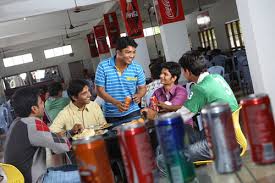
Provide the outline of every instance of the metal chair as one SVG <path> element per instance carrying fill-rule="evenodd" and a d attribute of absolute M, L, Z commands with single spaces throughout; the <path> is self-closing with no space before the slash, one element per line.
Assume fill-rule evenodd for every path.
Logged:
<path fill-rule="evenodd" d="M 225 74 L 224 67 L 220 66 L 213 66 L 209 68 L 208 67 L 208 72 L 211 74 L 219 74 L 224 77 L 224 72 Z"/>
<path fill-rule="evenodd" d="M 239 114 L 242 107 L 240 106 L 236 111 L 232 113 L 232 117 L 234 129 L 236 137 L 236 139 L 239 145 L 241 146 L 242 150 L 240 154 L 240 156 L 243 156 L 245 153 L 247 149 L 247 141 L 244 135 L 240 126 L 239 119 Z M 204 164 L 211 163 L 214 161 L 212 160 L 202 160 L 204 161 L 200 161 L 192 162 L 196 165 L 199 165 Z"/>

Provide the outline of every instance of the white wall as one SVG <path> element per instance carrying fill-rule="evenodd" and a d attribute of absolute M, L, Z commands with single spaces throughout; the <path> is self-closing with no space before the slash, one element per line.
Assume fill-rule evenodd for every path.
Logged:
<path fill-rule="evenodd" d="M 203 12 L 208 10 L 211 21 L 211 27 L 213 27 L 214 28 L 218 46 L 219 49 L 229 49 L 229 45 L 227 39 L 225 27 L 226 22 L 238 19 L 238 14 L 235 0 L 221 0 L 216 3 L 215 3 L 209 8 L 203 8 Z M 198 26 L 196 21 L 197 15 L 200 13 L 197 11 L 191 14 L 187 15 L 186 16 L 187 27 L 188 33 L 191 36 L 191 40 L 193 49 L 195 49 L 199 46 L 201 46 L 199 40 L 198 33 L 199 31 Z"/>
<path fill-rule="evenodd" d="M 51 66 L 58 65 L 61 72 L 66 82 L 67 82 L 71 79 L 70 72 L 68 67 L 68 63 L 71 62 L 82 60 L 85 68 L 89 69 L 90 72 L 93 72 L 93 65 L 88 46 L 86 38 L 82 38 L 74 40 L 68 41 L 66 42 L 72 45 L 74 56 L 70 56 L 68 55 L 56 57 L 55 58 L 45 59 L 44 50 L 47 49 L 62 46 L 62 44 L 55 44 L 59 42 L 55 40 L 59 38 L 50 38 L 52 39 L 43 40 L 44 44 L 50 43 L 45 46 L 40 46 L 28 49 L 21 51 L 6 53 L 6 57 L 14 56 L 26 53 L 32 53 L 34 61 L 31 63 L 24 64 L 5 68 L 2 60 L 0 63 L 0 72 L 2 77 L 16 74 L 43 68 Z"/>
<path fill-rule="evenodd" d="M 274 44 L 275 36 L 274 32 L 275 26 L 275 22 L 273 19 L 274 15 L 275 1 L 273 0 L 260 1 L 254 0 L 237 0 L 238 8 L 240 12 L 240 22 L 243 26 L 244 37 L 244 41 L 246 45 L 246 50 L 249 62 L 249 67 L 251 71 L 252 80 L 255 93 L 267 93 L 269 96 L 273 105 L 273 116 L 275 116 L 275 86 L 273 80 L 275 76 L 274 67 L 275 69 L 274 54 Z"/>

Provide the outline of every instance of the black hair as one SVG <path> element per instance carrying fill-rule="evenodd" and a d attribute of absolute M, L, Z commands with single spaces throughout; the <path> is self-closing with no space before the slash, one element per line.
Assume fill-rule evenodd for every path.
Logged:
<path fill-rule="evenodd" d="M 71 97 L 75 96 L 73 97 L 77 97 L 80 92 L 82 91 L 85 86 L 89 86 L 89 83 L 87 81 L 79 79 L 80 80 L 72 80 L 69 84 L 69 86 L 67 90 L 68 95 L 71 100 L 72 101 L 74 102 L 73 98 Z"/>
<path fill-rule="evenodd" d="M 156 63 L 151 63 L 149 66 L 150 71 L 151 75 L 151 79 L 159 79 L 160 77 L 162 66 L 161 67 L 161 62 L 154 62 Z"/>
<path fill-rule="evenodd" d="M 53 83 L 49 86 L 48 90 L 49 92 L 49 96 L 57 96 L 60 91 L 63 91 L 63 88 L 60 82 L 56 82 L 54 83 Z"/>
<path fill-rule="evenodd" d="M 131 46 L 135 48 L 139 45 L 135 42 L 135 40 L 127 36 L 125 37 L 121 37 L 117 40 L 116 45 L 116 50 L 120 50 L 120 51 L 125 48 L 129 46 Z"/>
<path fill-rule="evenodd" d="M 181 68 L 179 64 L 175 62 L 166 62 L 161 65 L 162 70 L 163 68 L 168 69 L 169 72 L 171 73 L 172 77 L 176 76 L 177 78 L 175 82 L 175 84 L 178 84 L 178 81 L 180 77 L 181 73 Z"/>
<path fill-rule="evenodd" d="M 198 51 L 188 51 L 190 52 L 186 52 L 179 60 L 179 63 L 182 68 L 185 69 L 189 70 L 193 75 L 198 76 L 202 73 L 206 71 L 207 67 L 206 66 L 206 61 L 207 61 L 203 55 Z"/>
<path fill-rule="evenodd" d="M 38 99 L 40 92 L 39 94 L 39 89 L 31 87 L 26 88 L 18 89 L 13 95 L 11 101 L 11 103 L 14 109 L 15 113 L 17 117 L 29 117 L 32 111 L 32 106 L 38 106 Z"/>

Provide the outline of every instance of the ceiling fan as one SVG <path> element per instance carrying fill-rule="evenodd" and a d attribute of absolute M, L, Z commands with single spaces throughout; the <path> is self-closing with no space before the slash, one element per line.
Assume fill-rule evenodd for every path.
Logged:
<path fill-rule="evenodd" d="M 89 23 L 84 23 L 77 25 L 73 25 L 71 19 L 70 15 L 68 10 L 67 9 L 67 13 L 70 25 L 69 24 L 69 29 L 72 29 L 83 26 L 88 24 Z"/>
<path fill-rule="evenodd" d="M 75 6 L 73 12 L 76 13 L 83 12 L 84 11 L 88 11 L 92 9 L 95 9 L 93 8 L 86 8 L 86 9 L 82 6 L 78 6 L 77 2 L 78 1 L 74 0 Z"/>
<path fill-rule="evenodd" d="M 66 32 L 65 37 L 67 39 L 71 39 L 69 38 L 75 37 L 80 35 L 80 33 L 75 34 L 71 35 L 69 35 L 65 24 L 65 34 Z"/>

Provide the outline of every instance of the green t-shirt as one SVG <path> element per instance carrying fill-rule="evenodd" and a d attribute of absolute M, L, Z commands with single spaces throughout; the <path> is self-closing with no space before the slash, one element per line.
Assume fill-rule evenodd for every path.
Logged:
<path fill-rule="evenodd" d="M 223 77 L 217 74 L 209 74 L 200 82 L 196 84 L 192 85 L 190 97 L 189 98 L 184 104 L 185 107 L 195 114 L 201 111 L 201 110 L 205 105 L 210 104 L 216 102 L 223 102 L 228 103 L 230 107 L 232 112 L 233 112 L 239 108 L 238 104 L 233 92 L 228 84 L 224 79 Z"/>
<path fill-rule="evenodd" d="M 59 112 L 66 106 L 70 103 L 70 99 L 69 98 L 61 97 L 56 99 L 54 98 L 50 98 L 46 100 L 45 105 L 45 109 L 51 121 L 53 121 Z"/>

